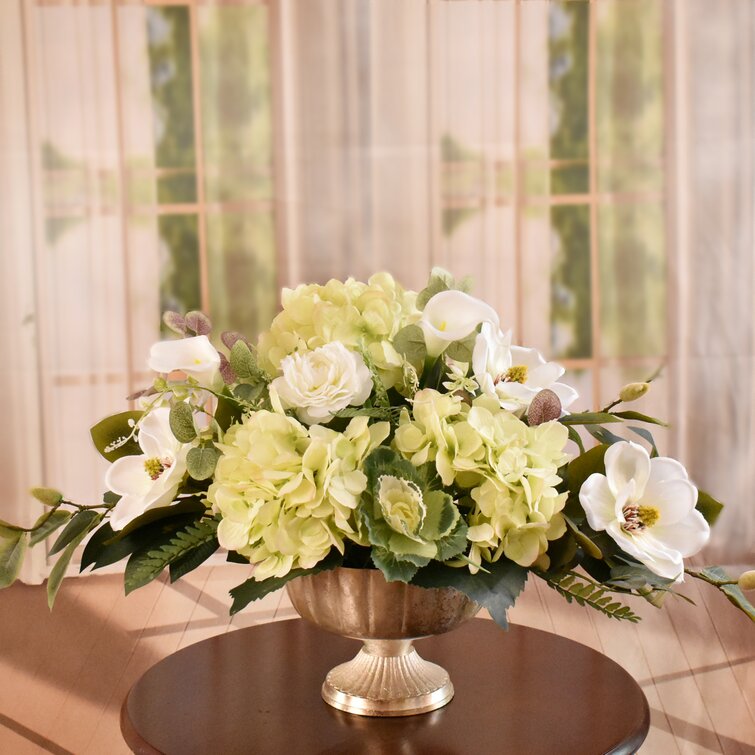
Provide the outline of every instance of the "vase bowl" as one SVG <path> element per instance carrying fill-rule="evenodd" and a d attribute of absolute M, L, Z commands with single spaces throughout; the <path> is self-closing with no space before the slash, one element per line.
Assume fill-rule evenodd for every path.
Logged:
<path fill-rule="evenodd" d="M 323 683 L 322 696 L 326 703 L 340 710 L 366 716 L 407 716 L 432 711 L 450 702 L 455 692 L 448 673 L 442 668 L 421 658 L 413 646 L 413 640 L 450 631 L 475 615 L 481 607 L 465 595 L 451 588 L 428 589 L 400 582 L 387 582 L 380 571 L 373 569 L 352 569 L 343 567 L 298 578 L 288 583 L 287 588 L 292 604 L 302 618 L 328 631 L 363 641 L 363 646 L 355 658 L 332 669 Z"/>

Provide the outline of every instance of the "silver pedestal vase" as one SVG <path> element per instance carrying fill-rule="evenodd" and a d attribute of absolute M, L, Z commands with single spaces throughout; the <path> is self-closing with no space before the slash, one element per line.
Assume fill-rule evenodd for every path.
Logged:
<path fill-rule="evenodd" d="M 454 690 L 448 674 L 444 669 L 421 658 L 413 646 L 413 640 L 450 631 L 475 615 L 481 607 L 465 595 L 451 588 L 427 589 L 399 582 L 386 582 L 381 572 L 374 569 L 352 569 L 344 567 L 298 578 L 287 585 L 288 594 L 294 607 L 303 618 L 326 630 L 344 636 L 362 640 L 364 645 L 355 658 L 332 669 L 322 685 L 322 697 L 329 705 L 347 712 L 365 716 L 405 716 L 428 712 L 446 705 L 453 698 Z"/>

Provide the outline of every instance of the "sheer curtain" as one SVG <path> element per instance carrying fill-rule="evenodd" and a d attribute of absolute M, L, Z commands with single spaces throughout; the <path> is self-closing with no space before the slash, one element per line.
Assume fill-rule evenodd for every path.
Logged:
<path fill-rule="evenodd" d="M 63 488 L 70 496 L 95 497 L 101 492 L 103 466 L 90 449 L 86 429 L 146 381 L 144 354 L 160 333 L 160 309 L 205 308 L 221 328 L 258 332 L 275 312 L 278 286 L 387 269 L 411 287 L 420 287 L 435 263 L 475 279 L 476 294 L 492 302 L 517 338 L 565 363 L 585 407 L 605 405 L 623 384 L 666 369 L 638 408 L 672 419 L 673 427 L 657 436 L 664 450 L 683 459 L 697 481 L 729 503 L 709 556 L 729 563 L 752 559 L 755 515 L 748 496 L 753 480 L 753 105 L 753 8 L 749 0 L 727 0 L 712 19 L 704 0 L 619 0 L 547 2 L 543 0 L 280 0 L 150 3 L 11 0 L 0 4 L 0 296 L 9 353 L 0 373 L 6 420 L 2 436 L 0 517 L 31 520 L 38 514 L 24 490 L 37 481 Z M 25 578 L 44 575 L 44 554 Z"/>

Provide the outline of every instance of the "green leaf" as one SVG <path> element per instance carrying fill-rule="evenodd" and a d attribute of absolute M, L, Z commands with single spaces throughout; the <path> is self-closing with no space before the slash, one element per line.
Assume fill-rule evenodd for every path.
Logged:
<path fill-rule="evenodd" d="M 225 396 L 227 389 L 224 389 L 223 394 L 225 394 L 218 397 L 217 407 L 214 414 L 214 418 L 224 432 L 233 424 L 237 422 L 241 419 L 243 413 L 237 402 Z M 256 386 L 248 386 L 249 388 L 256 388 Z M 246 384 L 241 385 L 247 386 Z"/>
<path fill-rule="evenodd" d="M 692 576 L 707 582 L 715 586 L 724 593 L 728 600 L 747 615 L 751 620 L 755 622 L 755 608 L 737 584 L 722 584 L 731 579 L 721 567 L 717 566 L 706 567 L 701 570 L 687 569 L 686 572 Z"/>
<path fill-rule="evenodd" d="M 124 576 L 124 581 L 126 594 L 147 584 L 156 578 L 166 566 L 181 560 L 194 551 L 198 550 L 205 555 L 203 561 L 216 550 L 218 546 L 216 534 L 218 523 L 215 519 L 206 518 L 168 535 L 160 545 L 142 548 L 133 552 L 127 563 Z M 210 552 L 207 543 L 212 543 L 214 546 Z"/>
<path fill-rule="evenodd" d="M 250 348 L 244 340 L 239 339 L 233 345 L 230 351 L 229 361 L 232 369 L 240 380 L 249 380 L 255 382 L 267 383 L 267 376 L 259 367 L 255 356 Z"/>
<path fill-rule="evenodd" d="M 475 344 L 477 335 L 476 331 L 469 336 L 462 340 L 452 342 L 445 351 L 445 355 L 456 361 L 471 364 Z"/>
<path fill-rule="evenodd" d="M 209 540 L 169 564 L 170 580 L 171 584 L 201 565 L 220 548 L 217 539 Z"/>
<path fill-rule="evenodd" d="M 568 429 L 568 435 L 569 439 L 573 441 L 579 449 L 581 455 L 585 453 L 585 449 L 582 438 L 578 432 L 575 427 L 569 426 Z"/>
<path fill-rule="evenodd" d="M 437 555 L 436 557 L 438 561 L 446 561 L 457 556 L 463 552 L 467 546 L 467 538 L 466 540 L 468 526 L 460 516 L 455 526 L 449 533 L 435 541 L 437 548 Z"/>
<path fill-rule="evenodd" d="M 564 478 L 565 483 L 569 491 L 569 496 L 564 513 L 580 525 L 585 519 L 585 513 L 579 500 L 579 492 L 582 486 L 589 476 L 595 473 L 605 474 L 604 456 L 609 446 L 601 444 L 576 457 L 566 467 Z"/>
<path fill-rule="evenodd" d="M 419 534 L 425 540 L 437 541 L 440 537 L 447 535 L 456 524 L 460 516 L 458 508 L 454 505 L 452 497 L 448 494 L 438 490 L 430 492 L 424 495 L 424 502 L 426 506 L 426 516 Z"/>
<path fill-rule="evenodd" d="M 711 527 L 715 524 L 724 506 L 723 504 L 704 491 L 699 490 L 696 508 L 703 516 Z"/>
<path fill-rule="evenodd" d="M 52 507 L 60 503 L 63 499 L 63 494 L 59 491 L 55 489 L 46 487 L 33 487 L 30 491 L 31 495 L 46 506 Z"/>
<path fill-rule="evenodd" d="M 584 412 L 565 415 L 559 419 L 561 423 L 568 426 L 573 425 L 592 425 L 621 422 L 621 419 L 616 415 L 606 412 Z"/>
<path fill-rule="evenodd" d="M 668 427 L 668 423 L 648 415 L 632 410 L 628 410 L 626 411 L 612 412 L 613 415 L 622 419 L 640 421 L 664 427 Z"/>
<path fill-rule="evenodd" d="M 398 559 L 396 555 L 387 549 L 375 546 L 372 550 L 371 556 L 374 564 L 383 574 L 387 582 L 399 581 L 404 582 L 409 582 L 415 575 L 418 569 L 417 565 L 408 560 Z"/>
<path fill-rule="evenodd" d="M 602 444 L 610 445 L 624 440 L 624 439 L 603 427 L 598 425 L 586 425 L 585 428 L 588 432 Z"/>
<path fill-rule="evenodd" d="M 10 586 L 18 577 L 29 542 L 29 533 L 20 531 L 11 533 L 10 537 L 4 536 L 0 538 L 0 589 Z"/>
<path fill-rule="evenodd" d="M 189 443 L 193 441 L 197 435 L 194 423 L 194 415 L 191 407 L 185 402 L 178 401 L 171 406 L 169 414 L 169 420 L 170 428 L 175 438 L 182 443 Z"/>
<path fill-rule="evenodd" d="M 454 568 L 434 562 L 417 573 L 411 583 L 427 588 L 453 587 L 487 608 L 492 618 L 504 629 L 508 629 L 507 611 L 512 606 L 525 584 L 528 570 L 502 557 L 499 561 L 485 565 L 486 572 L 481 571 L 473 576 L 467 568 Z"/>
<path fill-rule="evenodd" d="M 209 478 L 213 475 L 218 460 L 221 455 L 220 451 L 211 442 L 197 447 L 191 448 L 186 456 L 187 470 L 190 476 L 197 480 L 204 480 Z"/>
<path fill-rule="evenodd" d="M 574 600 L 581 606 L 588 606 L 612 618 L 629 621 L 636 624 L 641 618 L 632 612 L 631 608 L 623 605 L 617 601 L 612 601 L 611 597 L 605 595 L 605 590 L 601 587 L 597 587 L 587 582 L 583 582 L 571 575 L 561 577 L 539 573 L 537 574 L 553 589 L 570 603 Z"/>
<path fill-rule="evenodd" d="M 427 355 L 427 350 L 423 331 L 418 325 L 412 324 L 405 327 L 398 331 L 394 338 L 393 345 L 397 352 L 401 354 L 420 374 L 424 366 Z"/>
<path fill-rule="evenodd" d="M 103 515 L 94 510 L 89 509 L 80 511 L 72 517 L 50 550 L 48 555 L 54 555 L 66 547 L 83 533 L 85 536 L 101 519 Z"/>
<path fill-rule="evenodd" d="M 596 559 L 603 559 L 603 553 L 597 544 L 579 529 L 573 521 L 566 516 L 564 517 L 567 527 L 578 543 L 589 556 Z"/>
<path fill-rule="evenodd" d="M 251 602 L 259 599 L 281 588 L 288 582 L 299 577 L 334 569 L 342 564 L 343 558 L 337 550 L 331 549 L 330 553 L 321 561 L 310 569 L 294 569 L 282 577 L 272 577 L 265 580 L 257 581 L 252 577 L 229 591 L 233 600 L 230 612 L 232 616 Z"/>
<path fill-rule="evenodd" d="M 35 524 L 30 538 L 29 545 L 33 546 L 45 539 L 59 528 L 68 522 L 73 514 L 69 511 L 59 509 L 42 515 Z"/>
<path fill-rule="evenodd" d="M 205 512 L 207 508 L 202 500 L 196 495 L 179 499 L 174 503 L 148 510 L 138 517 L 131 521 L 121 530 L 116 531 L 108 543 L 116 542 L 159 520 L 168 519 L 182 515 L 195 514 L 194 519 Z"/>
<path fill-rule="evenodd" d="M 257 383 L 253 384 L 243 383 L 236 386 L 233 390 L 233 395 L 241 401 L 250 404 L 256 404 L 264 393 L 266 386 L 264 383 Z"/>
<path fill-rule="evenodd" d="M 69 541 L 62 554 L 53 567 L 47 582 L 47 588 L 48 608 L 52 610 L 55 600 L 72 557 L 75 551 L 88 533 L 88 529 L 77 533 L 73 539 Z"/>
<path fill-rule="evenodd" d="M 627 426 L 629 430 L 641 437 L 649 443 L 651 447 L 651 451 L 650 455 L 652 459 L 659 455 L 655 441 L 651 432 L 645 428 L 633 426 Z"/>
<path fill-rule="evenodd" d="M 95 446 L 101 455 L 110 462 L 127 455 L 141 454 L 141 450 L 133 434 L 133 424 L 128 423 L 136 423 L 144 413 L 140 411 L 129 411 L 107 417 L 92 427 L 90 433 Z"/>
<path fill-rule="evenodd" d="M 438 273 L 431 276 L 427 286 L 418 293 L 416 301 L 416 305 L 419 310 L 423 310 L 430 299 L 438 293 L 449 289 L 453 282 L 453 278 L 448 274 L 444 270 L 442 275 L 439 270 Z"/>

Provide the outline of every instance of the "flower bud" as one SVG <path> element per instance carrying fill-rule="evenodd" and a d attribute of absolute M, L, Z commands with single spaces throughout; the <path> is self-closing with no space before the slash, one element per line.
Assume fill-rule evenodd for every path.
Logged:
<path fill-rule="evenodd" d="M 751 590 L 755 589 L 755 570 L 749 570 L 740 575 L 738 582 L 738 586 L 743 590 Z"/>
<path fill-rule="evenodd" d="M 635 401 L 644 396 L 649 391 L 650 385 L 646 382 L 634 382 L 626 385 L 622 388 L 619 394 L 620 401 L 625 403 Z"/>
<path fill-rule="evenodd" d="M 533 427 L 540 424 L 557 419 L 561 416 L 562 408 L 561 401 L 555 392 L 549 389 L 543 389 L 536 394 L 530 404 L 527 415 L 529 425 Z"/>

